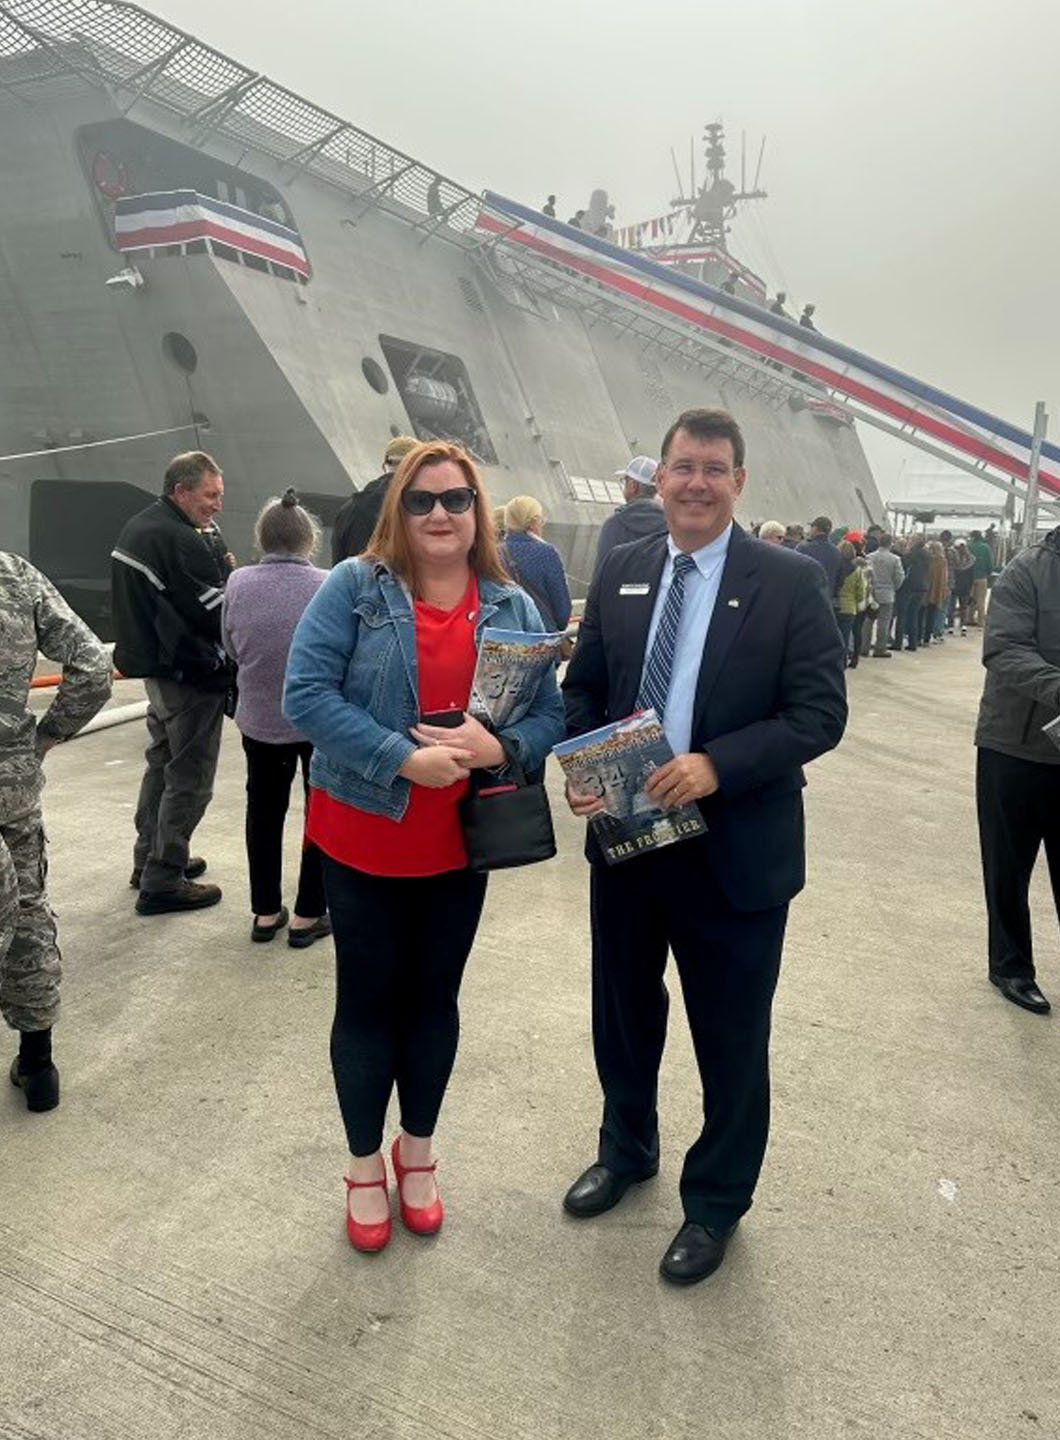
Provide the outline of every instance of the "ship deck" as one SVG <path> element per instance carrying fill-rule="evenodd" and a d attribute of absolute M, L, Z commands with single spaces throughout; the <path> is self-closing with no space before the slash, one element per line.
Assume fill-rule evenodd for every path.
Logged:
<path fill-rule="evenodd" d="M 242 846 L 243 764 L 236 732 L 228 726 L 215 798 L 195 842 L 227 894 L 221 907 L 190 916 L 138 919 L 126 879 L 143 722 L 102 731 L 57 750 L 47 761 L 51 880 L 66 965 L 64 1017 L 55 1037 L 65 1096 L 56 1113 L 31 1117 L 8 1085 L 0 1099 L 0 1436 L 21 1440 L 268 1440 L 400 1440 L 595 1436 L 826 1440 L 1060 1436 L 1057 1082 L 1060 1029 L 1004 1003 L 987 984 L 972 789 L 971 734 L 981 675 L 974 637 L 853 673 L 851 726 L 841 748 L 812 767 L 808 795 L 811 883 L 794 908 L 775 1015 L 773 1136 L 757 1200 L 715 1278 L 686 1292 L 665 1287 L 655 1267 L 678 1222 L 679 1157 L 697 1127 L 698 1093 L 686 1028 L 676 1005 L 662 1079 L 662 1173 L 597 1222 L 567 1221 L 558 1203 L 566 1185 L 593 1156 L 599 1102 L 589 1043 L 586 889 L 578 826 L 554 798 L 561 859 L 494 878 L 464 991 L 462 1047 L 439 1137 L 447 1226 L 427 1243 L 400 1232 L 378 1258 L 353 1254 L 342 1231 L 342 1141 L 327 1060 L 332 955 L 330 941 L 303 952 L 250 944 Z M 1052 899 L 1040 874 L 1034 891 L 1043 987 L 1060 999 Z"/>

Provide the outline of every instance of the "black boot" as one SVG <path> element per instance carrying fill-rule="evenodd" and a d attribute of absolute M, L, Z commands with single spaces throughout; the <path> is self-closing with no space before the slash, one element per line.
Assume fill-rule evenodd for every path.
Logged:
<path fill-rule="evenodd" d="M 38 1031 L 22 1031 L 19 1054 L 12 1063 L 10 1074 L 11 1083 L 24 1092 L 27 1108 L 34 1112 L 45 1112 L 57 1107 L 59 1103 L 59 1074 L 52 1061 L 51 1046 L 51 1028 Z"/>

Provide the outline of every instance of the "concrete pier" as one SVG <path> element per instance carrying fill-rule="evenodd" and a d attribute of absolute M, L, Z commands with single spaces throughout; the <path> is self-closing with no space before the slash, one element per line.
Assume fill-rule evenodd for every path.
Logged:
<path fill-rule="evenodd" d="M 685 1292 L 666 1287 L 655 1268 L 680 1219 L 676 1177 L 701 1104 L 677 993 L 662 1081 L 663 1169 L 606 1218 L 578 1223 L 560 1214 L 562 1190 L 593 1156 L 600 1107 L 589 1042 L 586 889 L 579 828 L 553 791 L 561 857 L 545 866 L 495 876 L 464 991 L 462 1047 L 438 1139 L 447 1225 L 431 1242 L 401 1231 L 379 1258 L 352 1253 L 342 1231 L 344 1146 L 328 1068 L 332 946 L 251 945 L 243 847 L 243 755 L 228 725 L 216 797 L 195 840 L 226 900 L 202 914 L 141 919 L 132 912 L 131 822 L 144 740 L 142 723 L 105 730 L 56 750 L 47 760 L 52 889 L 66 965 L 64 1016 L 55 1038 L 64 1098 L 56 1113 L 32 1117 L 7 1082 L 0 1100 L 0 1436 L 5 1440 L 371 1440 L 657 1440 L 1015 1440 L 1060 1435 L 1060 1147 L 1057 1143 L 1060 1021 L 1021 1013 L 988 986 L 972 790 L 972 727 L 981 680 L 976 633 L 927 652 L 866 661 L 850 677 L 852 720 L 844 744 L 809 771 L 810 886 L 794 906 L 775 1016 L 773 1134 L 757 1201 L 714 1279 Z M 1039 874 L 1034 893 L 1041 985 L 1060 1002 L 1060 950 L 1049 888 Z"/>

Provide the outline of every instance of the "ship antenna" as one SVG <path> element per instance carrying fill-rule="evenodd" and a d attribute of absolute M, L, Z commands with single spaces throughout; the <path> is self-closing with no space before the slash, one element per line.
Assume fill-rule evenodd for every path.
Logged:
<path fill-rule="evenodd" d="M 763 136 L 761 143 L 752 189 L 753 193 L 759 191 L 759 183 L 767 137 Z"/>
<path fill-rule="evenodd" d="M 679 200 L 684 201 L 683 183 L 681 179 L 674 149 L 670 146 L 670 153 L 675 175 L 677 180 L 678 196 Z"/>

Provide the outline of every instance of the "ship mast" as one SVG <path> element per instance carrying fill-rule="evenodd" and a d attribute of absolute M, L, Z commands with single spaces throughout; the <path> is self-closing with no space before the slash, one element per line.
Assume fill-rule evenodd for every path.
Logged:
<path fill-rule="evenodd" d="M 704 131 L 706 178 L 697 193 L 693 175 L 691 179 L 692 198 L 681 195 L 672 202 L 672 209 L 683 211 L 690 228 L 685 245 L 708 245 L 727 254 L 728 222 L 734 218 L 741 203 L 766 198 L 766 192 L 758 186 L 765 144 L 764 138 L 760 147 L 755 176 L 750 189 L 746 185 L 745 163 L 741 163 L 741 184 L 739 190 L 725 175 L 726 156 L 723 123 L 715 122 L 706 125 Z"/>

